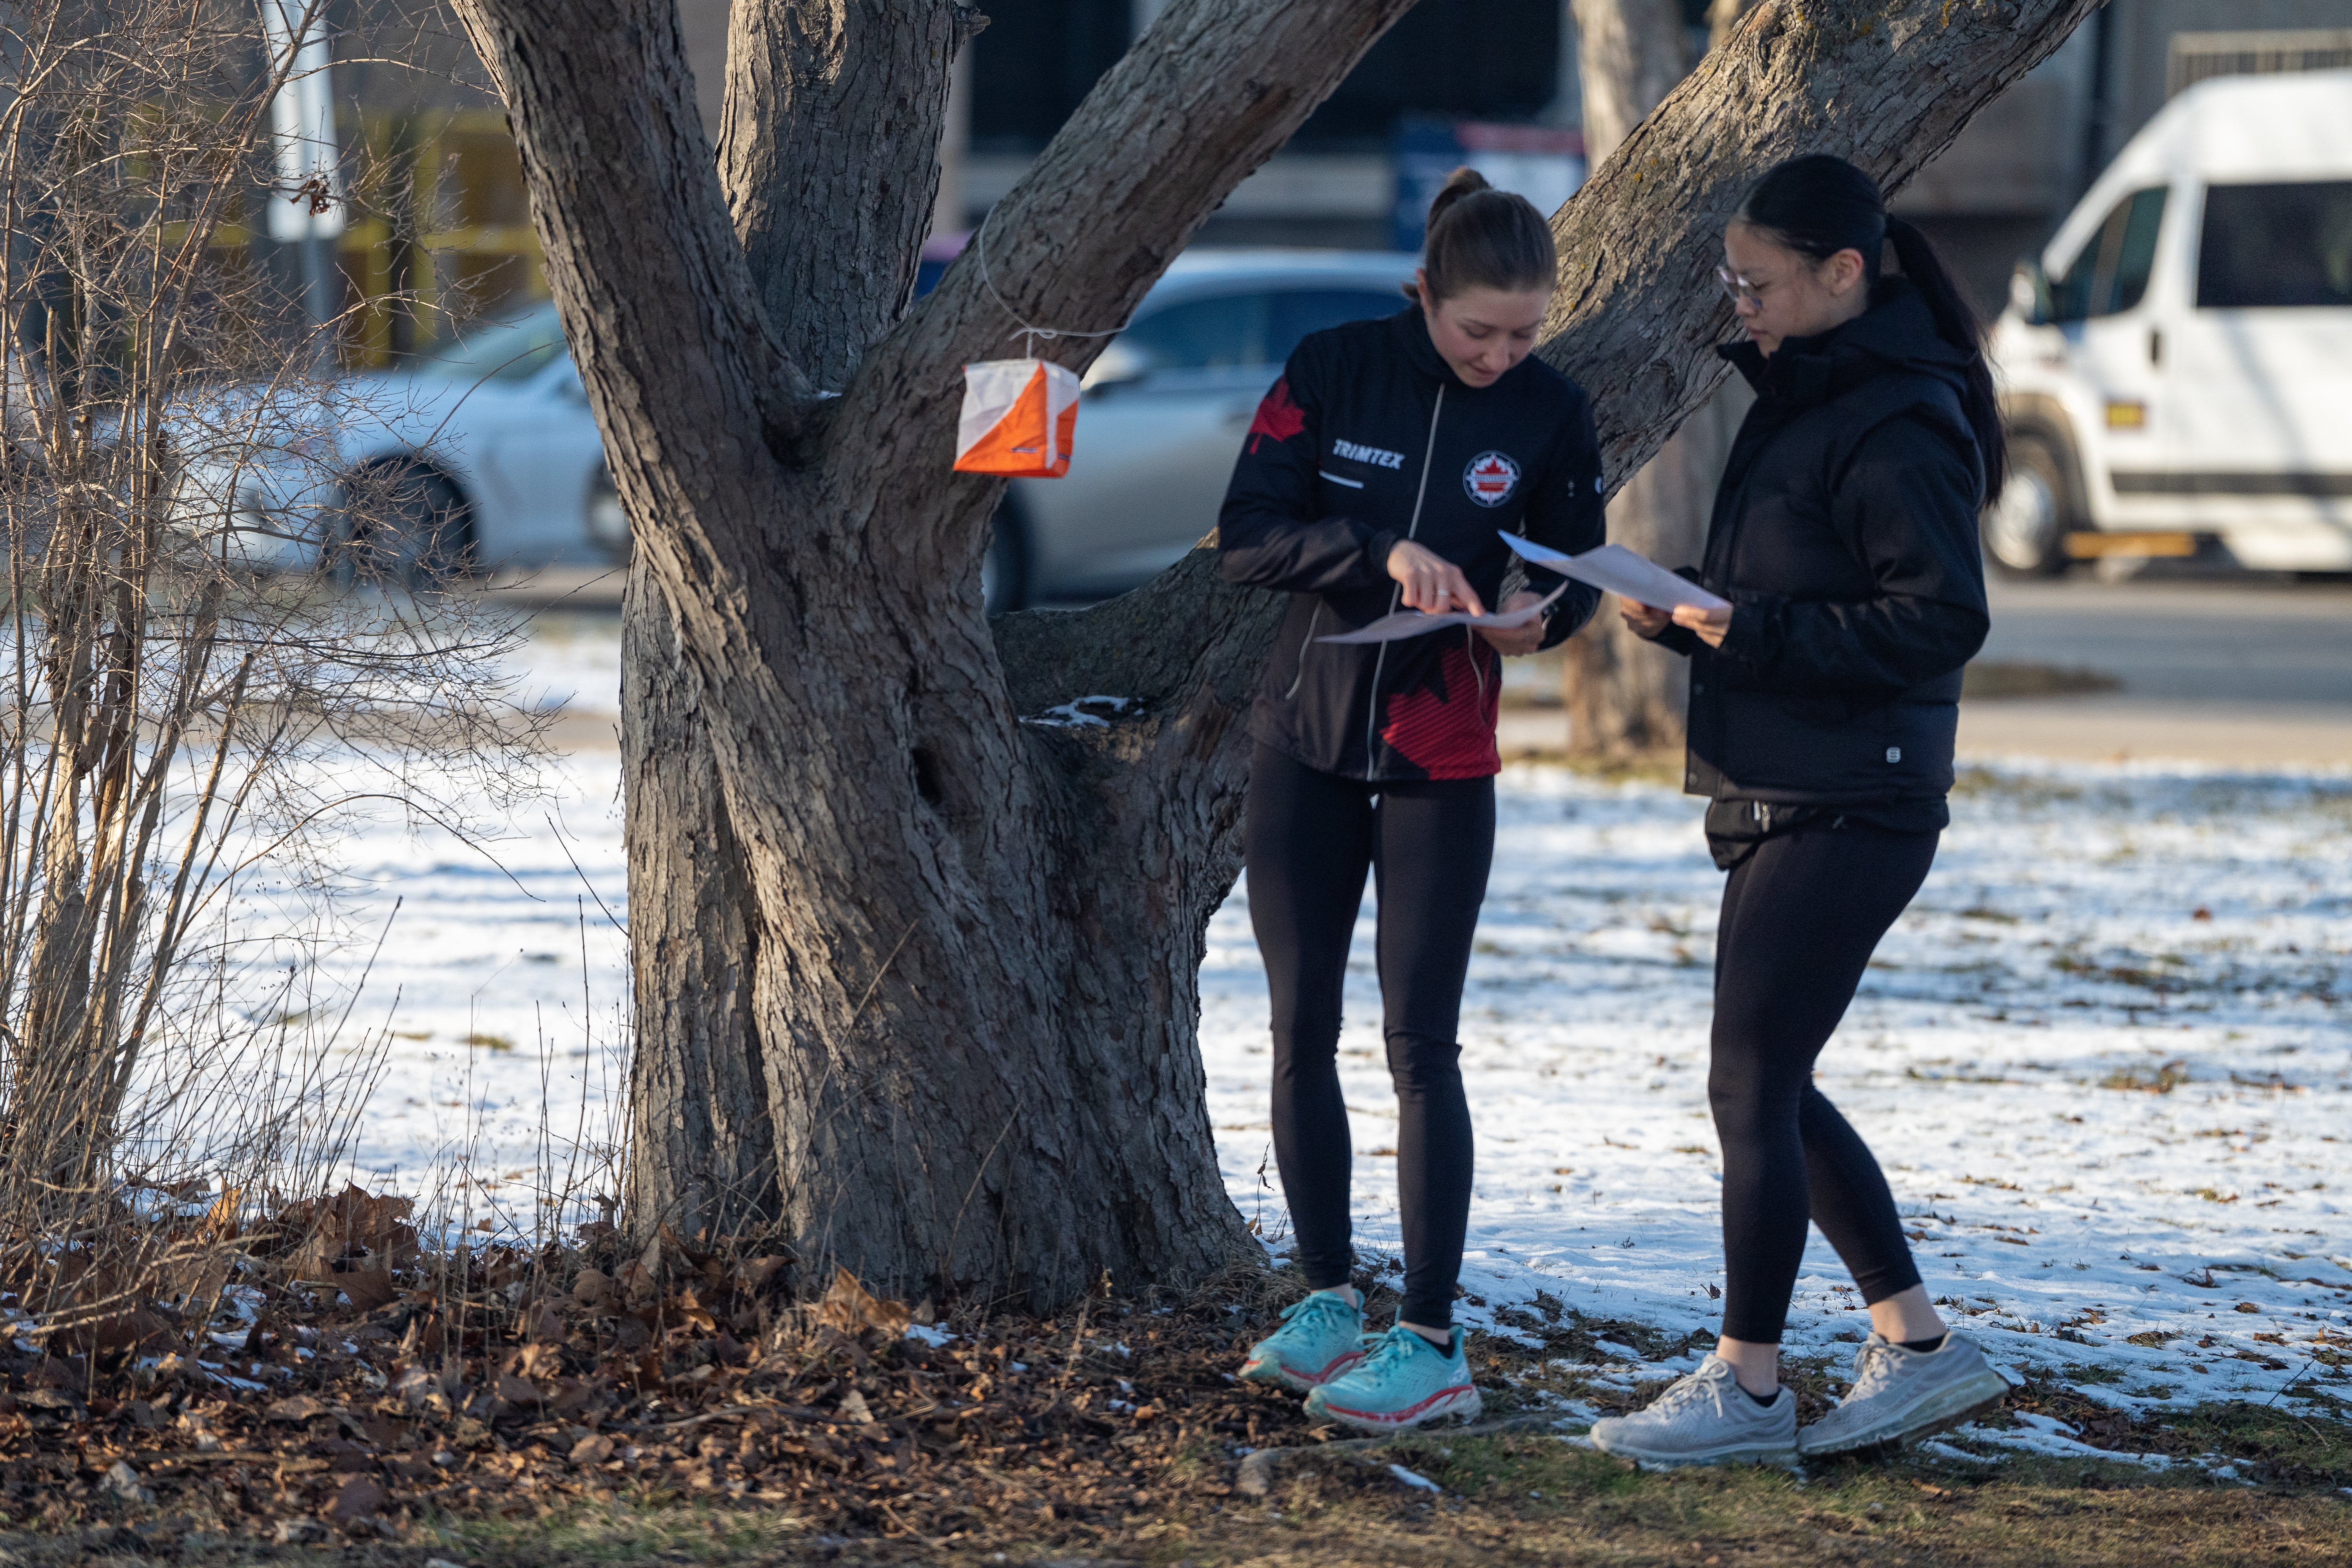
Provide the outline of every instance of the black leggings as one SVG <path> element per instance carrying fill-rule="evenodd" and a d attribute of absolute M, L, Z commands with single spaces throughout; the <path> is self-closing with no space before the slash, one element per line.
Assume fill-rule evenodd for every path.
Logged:
<path fill-rule="evenodd" d="M 1336 1062 L 1347 956 L 1369 868 L 1377 877 L 1379 966 L 1388 1060 L 1401 1111 L 1396 1150 L 1406 1268 L 1402 1321 L 1436 1329 L 1449 1327 L 1471 1196 L 1473 1142 L 1455 1038 L 1463 987 L 1494 847 L 1495 800 L 1492 778 L 1374 784 L 1322 773 L 1260 743 L 1254 749 L 1245 821 L 1248 905 L 1271 990 L 1274 1062 L 1272 1120 L 1277 1163 L 1309 1289 L 1342 1286 L 1349 1278 L 1350 1138 Z"/>
<path fill-rule="evenodd" d="M 1778 1343 L 1801 1263 L 1809 1218 L 1822 1228 L 1854 1278 L 1865 1302 L 1875 1302 L 1920 1283 L 1886 1181 L 1862 1139 L 1811 1082 L 1812 1065 L 1849 1005 L 1875 945 L 1921 887 L 1932 861 L 1938 835 L 1822 822 L 1761 843 L 1728 874 L 1718 932 L 1709 1096 L 1724 1158 L 1723 1214 L 1727 1274 L 1721 1333 L 1747 1342 Z"/>

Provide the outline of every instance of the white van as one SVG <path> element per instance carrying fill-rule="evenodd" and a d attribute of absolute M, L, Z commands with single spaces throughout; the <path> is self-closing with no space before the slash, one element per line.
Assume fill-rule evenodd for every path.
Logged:
<path fill-rule="evenodd" d="M 2352 571 L 2352 70 L 2211 79 L 2179 94 L 2133 139 L 2057 231 L 2038 265 L 2021 266 L 2011 302 L 1990 337 L 2014 466 L 2010 488 L 1982 524 L 1989 558 L 2014 574 L 2057 572 L 2072 558 L 2188 555 L 2216 542 L 2245 568 L 2279 571 Z"/>

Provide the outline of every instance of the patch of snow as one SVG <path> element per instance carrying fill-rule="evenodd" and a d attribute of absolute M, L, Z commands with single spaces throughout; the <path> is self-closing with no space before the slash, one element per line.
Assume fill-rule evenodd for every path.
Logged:
<path fill-rule="evenodd" d="M 1138 700 L 1118 696 L 1093 695 L 1047 709 L 1039 715 L 1022 717 L 1021 722 L 1039 727 L 1080 728 L 1088 727 L 1108 728 L 1109 720 L 1102 715 L 1105 710 L 1112 717 L 1123 717 L 1131 710 L 1139 712 L 1142 705 Z"/>
<path fill-rule="evenodd" d="M 2346 1194 L 2352 1186 L 2352 1034 L 2343 1018 L 2352 964 L 2352 776 L 2134 765 L 1972 770 L 1926 889 L 1883 943 L 1817 1077 L 1880 1155 L 1930 1290 L 1996 1361 L 2131 1412 L 2350 1389 L 2347 1369 L 2307 1363 L 2352 1308 Z M 1662 787 L 1517 766 L 1499 780 L 1497 850 L 1459 1031 L 1479 1159 L 1458 1314 L 1485 1330 L 1565 1310 L 1682 1338 L 1719 1325 L 1719 1161 L 1705 1094 L 1713 937 L 1722 882 L 1704 850 L 1699 802 Z M 607 1191 L 625 1080 L 626 903 L 616 756 L 582 753 L 550 776 L 553 797 L 484 853 L 396 823 L 354 837 L 342 858 L 356 930 L 373 931 L 404 899 L 360 1008 L 394 1031 L 386 1068 L 360 1124 L 362 1183 L 439 1192 L 449 1212 L 527 1226 L 546 1190 Z M 1227 1189 L 1279 1255 L 1292 1239 L 1279 1192 L 1262 1192 L 1255 1173 L 1267 1153 L 1267 1001 L 1242 886 L 1211 921 L 1202 974 L 1201 1047 Z M 1393 1184 L 1394 1105 L 1387 1078 L 1368 897 L 1347 979 L 1339 1064 L 1358 1153 L 1352 1206 L 1359 1248 L 1394 1255 L 1402 1245 Z M 1867 1320 L 1835 1255 L 1816 1237 L 1806 1252 L 1786 1341 L 1794 1355 L 1850 1359 Z M 593 710 L 614 690 L 617 639 L 532 644 L 531 671 Z M 1622 1385 L 1688 1371 L 1688 1353 L 1654 1363 L 1615 1340 L 1596 1374 Z M 358 944 L 320 969 L 352 979 L 367 955 Z"/>
<path fill-rule="evenodd" d="M 1435 1493 L 1443 1492 L 1439 1484 L 1399 1464 L 1390 1463 L 1387 1468 L 1391 1476 L 1408 1488 L 1425 1490 Z"/>

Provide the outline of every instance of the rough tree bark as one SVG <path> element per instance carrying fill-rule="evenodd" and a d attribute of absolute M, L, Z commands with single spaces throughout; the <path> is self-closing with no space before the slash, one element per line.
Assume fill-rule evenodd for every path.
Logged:
<path fill-rule="evenodd" d="M 961 11 L 925 0 L 738 1 L 721 161 L 700 132 L 667 0 L 458 0 L 514 120 L 553 289 L 638 542 L 625 658 L 633 934 L 640 998 L 634 1225 L 720 1227 L 773 1218 L 805 1268 L 838 1259 L 880 1288 L 1064 1299 L 1099 1278 L 1196 1282 L 1246 1247 L 1218 1174 L 1194 1034 L 1204 927 L 1236 871 L 1245 704 L 1278 604 L 1223 586 L 1201 552 L 1140 591 L 1079 615 L 983 619 L 980 549 L 999 486 L 950 471 L 961 363 L 1008 352 L 1011 318 L 1085 330 L 1119 322 L 1215 203 L 1276 149 L 1405 5 L 1405 0 L 1174 0 L 988 220 L 988 286 L 970 252 L 919 307 L 903 306 Z M 1547 348 L 1597 394 L 1613 474 L 1635 468 L 1713 384 L 1711 258 L 1723 208 L 1748 171 L 1801 147 L 1830 147 L 1898 183 L 2001 87 L 2050 51 L 2095 0 L 1772 0 L 1720 63 L 1678 91 L 1559 219 L 1567 276 Z M 1129 699 L 1106 724 L 1031 722 L 1089 692 Z M 1045 352 L 1082 366 L 1099 344 L 1065 337 Z"/>
<path fill-rule="evenodd" d="M 1674 749 L 1684 740 L 1688 662 L 1634 636 L 1607 604 L 1562 650 L 1561 686 L 1569 750 L 1582 756 L 1618 757 Z M 1678 0 L 1576 0 L 1586 153 L 1596 170 L 1686 73 L 1690 62 Z M 1699 559 L 1712 492 L 1745 402 L 1728 384 L 1676 431 L 1654 459 L 1628 479 L 1608 506 L 1609 538 L 1673 567 Z"/>

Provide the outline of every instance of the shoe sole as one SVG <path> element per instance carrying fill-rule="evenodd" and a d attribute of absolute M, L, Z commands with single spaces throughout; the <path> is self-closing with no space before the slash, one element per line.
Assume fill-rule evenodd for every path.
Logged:
<path fill-rule="evenodd" d="M 1295 1372 L 1280 1363 L 1248 1363 L 1237 1375 L 1240 1381 L 1267 1386 L 1278 1386 L 1297 1393 L 1307 1394 L 1354 1368 L 1363 1358 L 1361 1352 L 1336 1360 L 1320 1379 Z"/>
<path fill-rule="evenodd" d="M 1414 1429 L 1442 1420 L 1454 1418 L 1474 1419 L 1483 1413 L 1483 1399 L 1475 1388 L 1466 1388 L 1435 1398 L 1410 1414 L 1394 1415 L 1336 1409 L 1321 1405 L 1309 1405 L 1308 1415 L 1374 1436 Z"/>
<path fill-rule="evenodd" d="M 1800 1433 L 1798 1451 L 1804 1459 L 1855 1455 L 1873 1450 L 1893 1452 L 1914 1441 L 1954 1427 L 1998 1408 L 2011 1391 L 2011 1384 L 1990 1366 L 1948 1388 L 1927 1396 L 1898 1416 L 1845 1436 L 1809 1446 Z"/>
<path fill-rule="evenodd" d="M 1665 1469 L 1732 1464 L 1791 1465 L 1798 1458 L 1798 1450 L 1793 1442 L 1780 1444 L 1747 1444 L 1697 1454 L 1655 1452 L 1627 1445 L 1607 1441 L 1596 1436 L 1591 1439 L 1597 1449 L 1650 1468 Z"/>

